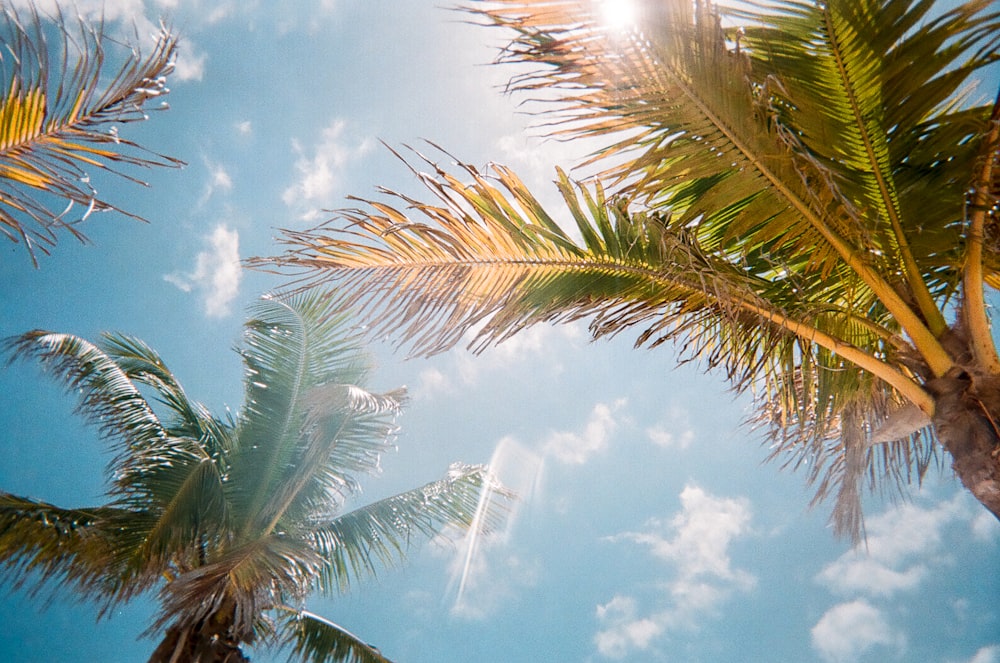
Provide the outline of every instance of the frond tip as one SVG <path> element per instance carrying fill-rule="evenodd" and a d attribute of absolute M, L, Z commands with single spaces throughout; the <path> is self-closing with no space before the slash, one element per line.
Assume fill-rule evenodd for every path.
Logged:
<path fill-rule="evenodd" d="M 173 70 L 178 38 L 164 26 L 147 56 L 136 46 L 115 40 L 105 33 L 103 24 L 91 25 L 80 19 L 73 23 L 61 14 L 43 15 L 31 4 L 25 11 L 6 6 L 0 18 L 0 44 L 10 57 L 0 57 L 0 232 L 13 242 L 23 242 L 34 262 L 37 250 L 47 254 L 63 230 L 84 241 L 85 236 L 75 227 L 93 212 L 114 211 L 140 219 L 99 195 L 93 182 L 107 172 L 138 184 L 145 184 L 119 167 L 182 166 L 182 161 L 150 151 L 118 134 L 120 125 L 146 119 L 149 109 L 166 109 L 167 77 Z"/>
<path fill-rule="evenodd" d="M 342 627 L 306 610 L 297 611 L 290 608 L 282 608 L 286 613 L 287 626 L 287 644 L 294 646 L 293 653 L 300 660 L 313 663 L 391 663 L 377 648 L 365 642 Z"/>

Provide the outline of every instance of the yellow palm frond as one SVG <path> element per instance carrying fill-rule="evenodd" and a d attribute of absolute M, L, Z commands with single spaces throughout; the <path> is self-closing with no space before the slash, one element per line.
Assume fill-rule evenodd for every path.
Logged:
<path fill-rule="evenodd" d="M 99 195 L 92 181 L 105 172 L 142 184 L 121 167 L 181 166 L 181 161 L 149 151 L 119 134 L 119 125 L 146 119 L 152 101 L 161 102 L 157 108 L 165 108 L 166 77 L 173 69 L 177 40 L 165 27 L 147 56 L 129 49 L 114 49 L 115 42 L 106 38 L 102 26 L 94 27 L 81 22 L 73 26 L 60 14 L 44 17 L 32 6 L 22 12 L 6 7 L 0 22 L 0 38 L 10 57 L 0 58 L 0 215 L 0 230 L 11 240 L 24 243 L 34 261 L 36 250 L 47 253 L 62 230 L 84 239 L 76 225 L 95 211 L 114 211 L 138 218 Z M 53 23 L 58 32 L 57 52 L 51 52 L 47 33 Z"/>

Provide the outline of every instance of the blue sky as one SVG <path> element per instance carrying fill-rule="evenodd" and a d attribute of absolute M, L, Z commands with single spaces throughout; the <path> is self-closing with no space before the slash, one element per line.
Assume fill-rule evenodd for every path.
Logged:
<path fill-rule="evenodd" d="M 720 377 L 677 366 L 671 349 L 633 350 L 629 337 L 592 344 L 581 326 L 536 327 L 477 357 L 457 350 L 430 360 L 408 360 L 380 346 L 376 388 L 408 385 L 413 400 L 402 418 L 398 452 L 383 459 L 383 475 L 365 482 L 367 498 L 374 499 L 437 479 L 453 461 L 488 462 L 522 495 L 506 530 L 487 540 L 426 542 L 398 569 L 388 569 L 339 598 L 315 600 L 310 607 L 367 639 L 399 663 L 574 661 L 909 661 L 955 663 L 1000 663 L 999 524 L 962 491 L 947 471 L 933 474 L 909 502 L 869 504 L 867 547 L 854 551 L 827 530 L 825 506 L 810 512 L 803 477 L 762 463 L 767 449 L 741 423 L 750 402 L 729 392 Z M 188 162 L 186 169 L 149 172 L 150 188 L 100 181 L 101 190 L 151 221 L 145 225 L 107 214 L 90 217 L 87 246 L 66 237 L 35 270 L 22 247 L 0 244 L 4 298 L 0 337 L 40 328 L 92 336 L 107 328 L 137 335 L 159 350 L 192 396 L 215 409 L 240 407 L 242 370 L 235 352 L 245 307 L 279 280 L 238 269 L 240 258 L 277 253 L 276 228 L 313 226 L 349 194 L 372 196 L 376 184 L 415 193 L 412 176 L 378 141 L 397 147 L 431 139 L 476 166 L 495 161 L 514 167 L 555 209 L 554 165 L 569 166 L 587 147 L 538 140 L 512 100 L 497 92 L 508 73 L 489 66 L 501 34 L 462 23 L 462 16 L 427 3 L 347 0 L 278 3 L 193 0 L 109 0 L 102 5 L 112 31 L 124 20 L 146 36 L 165 15 L 184 35 L 178 69 L 171 81 L 170 110 L 128 129 L 129 137 Z M 0 370 L 0 489 L 71 507 L 100 501 L 105 454 L 97 438 L 72 415 L 74 402 L 31 366 L 18 363 Z M 156 641 L 139 638 L 155 606 L 140 599 L 95 624 L 95 611 L 60 592 L 49 605 L 15 590 L 0 602 L 0 661 L 144 661 Z M 253 652 L 255 661 L 284 660 L 278 652 Z M 79 12 L 91 16 L 101 4 L 79 0 Z"/>

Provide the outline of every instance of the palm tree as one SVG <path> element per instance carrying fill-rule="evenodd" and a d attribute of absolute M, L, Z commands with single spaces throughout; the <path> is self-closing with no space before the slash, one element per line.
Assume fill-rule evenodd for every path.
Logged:
<path fill-rule="evenodd" d="M 0 150 L 0 231 L 13 242 L 23 242 L 34 262 L 37 250 L 47 254 L 63 230 L 82 240 L 87 239 L 76 226 L 96 211 L 114 211 L 139 219 L 100 196 L 90 180 L 107 172 L 144 185 L 120 167 L 183 166 L 179 160 L 151 152 L 118 134 L 120 125 L 146 119 L 150 107 L 166 108 L 166 77 L 173 70 L 178 38 L 164 27 L 146 57 L 134 46 L 117 42 L 105 33 L 103 24 L 71 23 L 60 13 L 43 17 L 32 2 L 22 12 L 5 2 L 0 23 Z M 58 45 L 50 51 L 52 40 Z"/>
<path fill-rule="evenodd" d="M 66 508 L 0 492 L 0 559 L 15 582 L 37 581 L 36 591 L 54 581 L 109 607 L 158 589 L 160 608 L 150 633 L 164 633 L 149 661 L 247 661 L 240 646 L 251 643 L 291 647 L 298 660 L 318 662 L 381 663 L 389 660 L 352 633 L 302 608 L 311 589 L 336 594 L 357 578 L 401 558 L 414 535 L 433 535 L 453 528 L 490 530 L 502 515 L 502 502 L 509 496 L 482 466 L 453 465 L 443 480 L 345 512 L 348 499 L 360 490 L 356 475 L 376 469 L 396 431 L 393 421 L 405 398 L 403 389 L 374 394 L 362 386 L 370 367 L 357 339 L 321 296 L 307 295 L 286 299 L 263 298 L 246 324 L 241 354 L 245 365 L 245 403 L 237 416 L 217 417 L 189 397 L 158 355 L 139 339 L 107 333 L 96 344 L 68 334 L 34 331 L 7 341 L 14 357 L 36 359 L 80 398 L 78 411 L 110 442 L 115 456 L 109 467 L 109 503 L 94 508 Z"/>
<path fill-rule="evenodd" d="M 563 230 L 511 170 L 497 165 L 484 172 L 460 163 L 457 175 L 432 163 L 417 175 L 432 194 L 430 203 L 387 191 L 389 199 L 368 201 L 311 231 L 285 231 L 286 254 L 251 262 L 297 275 L 296 287 L 336 285 L 330 295 L 343 306 L 359 305 L 374 335 L 395 332 L 420 355 L 443 351 L 476 328 L 471 347 L 479 350 L 535 323 L 588 318 L 593 337 L 638 331 L 637 346 L 676 341 L 684 359 L 696 358 L 756 395 L 756 424 L 765 427 L 773 457 L 805 470 L 817 487 L 816 501 L 832 495 L 835 531 L 857 537 L 862 533 L 861 493 L 918 481 L 943 447 L 963 485 L 1000 518 L 1000 361 L 991 335 L 984 288 L 999 285 L 1000 99 L 980 98 L 973 87 L 1000 49 L 1000 15 L 990 0 L 974 0 L 946 10 L 927 0 L 774 0 L 721 9 L 703 0 L 638 2 L 636 24 L 623 30 L 602 24 L 594 2 L 503 0 L 467 10 L 513 37 L 498 60 L 522 65 L 510 88 L 539 102 L 538 121 L 560 140 L 591 139 L 599 147 L 583 166 L 599 171 L 591 183 L 576 183 L 560 170 L 557 183 L 579 237 Z"/>

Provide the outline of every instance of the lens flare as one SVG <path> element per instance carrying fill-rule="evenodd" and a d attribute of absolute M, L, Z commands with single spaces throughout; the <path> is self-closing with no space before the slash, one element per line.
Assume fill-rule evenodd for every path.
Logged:
<path fill-rule="evenodd" d="M 626 30 L 634 27 L 638 21 L 638 9 L 635 0 L 599 0 L 600 15 L 603 23 L 608 27 L 617 30 Z"/>

